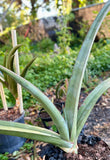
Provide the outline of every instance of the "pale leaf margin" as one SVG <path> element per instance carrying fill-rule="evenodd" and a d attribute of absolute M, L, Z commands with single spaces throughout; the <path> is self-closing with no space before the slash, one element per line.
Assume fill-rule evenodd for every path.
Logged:
<path fill-rule="evenodd" d="M 48 143 L 50 143 L 57 146 L 61 148 L 63 147 L 64 148 L 72 148 L 73 145 L 71 143 L 64 140 L 60 138 L 60 135 L 52 131 L 48 130 L 44 128 L 33 126 L 26 124 L 19 123 L 15 122 L 11 122 L 5 121 L 0 120 L 0 134 L 2 134 L 14 136 L 22 137 L 26 138 L 40 141 Z"/>

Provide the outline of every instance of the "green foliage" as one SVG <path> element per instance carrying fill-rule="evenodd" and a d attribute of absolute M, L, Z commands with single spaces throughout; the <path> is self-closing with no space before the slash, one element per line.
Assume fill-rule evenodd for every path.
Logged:
<path fill-rule="evenodd" d="M 52 55 L 48 55 L 40 57 L 36 59 L 36 63 L 32 70 L 29 71 L 26 77 L 27 80 L 29 80 L 39 88 L 44 91 L 47 87 L 48 88 L 52 86 L 55 86 L 60 80 L 65 78 L 66 77 L 70 77 L 72 72 L 72 65 L 74 64 L 77 53 L 78 52 L 74 51 L 69 55 L 56 55 L 53 57 Z M 34 73 L 36 74 L 33 74 Z"/>
<path fill-rule="evenodd" d="M 16 36 L 19 38 L 17 38 L 18 44 L 22 44 L 22 46 L 19 50 L 20 54 L 24 54 L 31 53 L 31 48 L 30 43 L 31 45 L 31 41 L 28 37 L 24 38 L 23 36 L 18 36 L 20 35 Z"/>
<path fill-rule="evenodd" d="M 0 51 L 0 64 L 3 65 L 4 52 L 1 50 Z"/>
<path fill-rule="evenodd" d="M 19 48 L 20 55 L 24 53 L 27 54 L 27 53 L 31 53 L 31 48 L 30 50 L 31 46 L 30 48 L 31 40 L 27 37 L 25 38 L 22 36 L 17 35 L 17 38 L 18 44 L 22 44 L 22 46 L 23 47 Z M 6 40 L 6 44 L 4 45 L 0 45 L 1 51 L 0 49 L 0 54 L 3 54 L 4 56 L 4 53 L 9 53 L 12 48 L 12 41 L 9 35 L 7 34 L 3 36 L 4 40 L 5 42 Z M 0 63 L 1 65 L 1 60 Z"/>
<path fill-rule="evenodd" d="M 57 85 L 56 87 L 56 91 L 55 96 L 56 94 L 56 99 L 60 99 L 65 96 L 66 96 L 68 88 L 69 83 L 67 77 L 65 80 L 61 80 Z"/>
<path fill-rule="evenodd" d="M 35 42 L 37 43 L 33 42 L 31 45 L 31 50 L 35 55 L 36 52 L 40 52 L 44 53 L 48 52 L 53 51 L 54 46 L 54 42 L 49 38 L 45 38 L 43 39 L 39 42 Z"/>
<path fill-rule="evenodd" d="M 59 17 L 58 22 L 59 27 L 59 31 L 56 32 L 57 36 L 58 36 L 57 41 L 58 39 L 58 45 L 60 48 L 59 52 L 63 54 L 68 53 L 70 53 L 69 49 L 72 38 L 73 35 L 70 33 L 70 31 L 72 28 L 68 26 L 68 23 L 74 19 L 74 15 L 72 14 L 68 14 L 70 15 L 65 15 L 61 17 Z"/>
<path fill-rule="evenodd" d="M 10 153 L 7 152 L 3 154 L 0 154 L 0 160 L 8 160 L 8 156 L 6 156 Z"/>
<path fill-rule="evenodd" d="M 89 0 L 78 0 L 79 2 L 79 7 L 85 7 L 87 5 L 99 3 L 105 2 L 102 0 L 91 0 L 93 1 Z"/>
<path fill-rule="evenodd" d="M 82 43 L 90 27 L 89 23 L 87 22 L 89 21 L 82 21 L 84 22 L 79 22 L 80 28 L 79 32 L 78 30 L 79 42 L 81 40 Z"/>
<path fill-rule="evenodd" d="M 35 85 L 40 89 L 43 91 L 47 90 L 46 89 L 56 85 L 61 79 L 65 79 L 66 77 L 70 78 L 72 71 L 73 66 L 76 58 L 77 52 L 78 51 L 72 51 L 70 55 L 54 55 L 53 57 L 52 53 L 45 53 L 45 55 L 41 55 L 41 52 L 40 54 L 36 60 L 34 64 L 28 72 L 26 76 L 27 81 L 28 80 Z M 28 108 L 30 105 L 34 105 L 36 102 L 35 98 L 33 96 L 23 89 L 23 100 L 24 108 Z M 26 64 L 24 56 L 23 54 L 20 58 L 20 64 L 23 64 L 19 67 L 22 69 L 22 66 Z M 27 61 L 30 56 L 31 55 L 27 55 Z"/>
<path fill-rule="evenodd" d="M 18 41 L 20 44 L 23 40 L 24 45 L 19 49 L 20 66 L 20 70 L 23 71 L 24 66 L 33 58 L 33 55 L 36 55 L 38 57 L 35 62 L 27 73 L 26 78 L 34 84 L 40 89 L 44 91 L 52 86 L 55 86 L 61 79 L 70 78 L 75 60 L 80 48 L 80 45 L 83 39 L 82 35 L 82 38 L 76 38 L 75 36 L 74 42 L 77 41 L 76 46 L 71 49 L 70 55 L 64 54 L 66 55 L 56 54 L 52 53 L 52 51 L 47 52 L 49 53 L 43 52 L 43 54 L 40 50 L 36 52 L 36 43 L 35 45 L 31 45 L 31 40 L 28 38 L 24 39 L 24 38 L 20 36 L 20 38 L 18 35 Z M 109 70 L 109 53 L 110 41 L 109 39 L 105 40 L 101 39 L 99 42 L 95 42 L 89 59 L 88 66 L 88 74 L 93 76 L 100 75 L 102 71 L 106 71 Z M 23 89 L 23 96 L 24 108 L 27 108 L 32 105 L 36 104 L 36 100 L 33 96 Z M 5 49 L 9 51 L 11 47 L 11 41 L 6 45 L 1 47 L 0 56 L 0 61 L 1 65 L 3 65 L 4 53 Z M 10 93 L 10 92 L 5 89 L 6 99 L 7 97 L 8 106 L 13 106 L 15 103 Z M 92 89 L 94 85 L 90 86 L 88 87 Z M 2 106 L 2 103 L 0 99 L 0 106 Z M 83 34 L 85 37 L 85 33 Z M 86 91 L 88 90 L 86 87 Z"/>
<path fill-rule="evenodd" d="M 55 132 L 57 132 L 57 129 L 55 125 L 52 125 L 51 129 Z"/>
<path fill-rule="evenodd" d="M 5 55 L 3 65 L 5 67 L 8 69 L 9 69 L 14 72 L 15 72 L 15 68 L 14 63 L 15 53 L 18 48 L 22 46 L 20 45 L 15 46 L 11 51 L 10 51 L 8 55 Z M 3 80 L 0 81 L 10 90 L 10 91 L 15 99 L 16 99 L 18 95 L 17 94 L 17 83 L 9 76 L 4 73 L 3 74 Z M 26 65 L 21 74 L 22 77 L 26 77 L 25 76 L 29 68 L 35 60 L 37 58 L 34 58 Z"/>
<path fill-rule="evenodd" d="M 15 99 L 11 93 L 8 89 L 4 87 L 5 95 L 7 102 L 7 106 L 10 107 L 14 106 L 16 102 L 15 103 Z M 3 109 L 3 104 L 2 103 L 1 96 L 0 98 L 0 108 Z"/>
<path fill-rule="evenodd" d="M 29 143 L 26 143 L 23 145 L 24 146 L 19 149 L 23 150 L 24 150 L 24 149 L 29 152 L 31 152 L 31 150 L 33 146 L 33 142 Z"/>
<path fill-rule="evenodd" d="M 26 45 L 24 45 L 19 49 L 20 55 L 20 70 L 22 71 L 24 67 L 30 60 L 34 56 L 29 52 L 31 52 L 38 57 L 35 62 L 27 73 L 26 78 L 27 79 L 37 86 L 37 87 L 43 91 L 47 90 L 46 89 L 56 85 L 61 79 L 70 78 L 72 71 L 73 66 L 80 47 L 78 45 L 71 50 L 70 55 L 66 54 L 65 55 L 59 54 L 54 54 L 51 52 L 45 53 L 45 54 L 39 51 L 40 52 L 32 52 L 32 46 L 35 51 L 36 49 L 36 45 L 30 46 L 31 42 L 28 38 L 26 39 L 23 38 L 18 36 L 18 41 L 20 42 L 23 40 Z M 98 75 L 100 75 L 102 71 L 106 71 L 109 70 L 109 53 L 110 41 L 109 39 L 107 40 L 100 40 L 99 42 L 95 42 L 89 59 L 88 66 L 88 74 L 93 76 Z M 30 106 L 36 104 L 36 100 L 33 96 L 23 89 L 23 98 L 24 108 L 28 108 Z M 10 93 L 5 89 L 6 91 L 5 93 L 7 98 L 8 106 L 13 106 L 15 103 Z M 1 49 L 1 55 L 0 57 L 1 61 L 0 61 L 2 64 L 4 56 L 4 52 L 5 48 L 7 49 L 9 48 L 3 46 Z M 78 44 L 80 40 L 80 44 L 82 40 L 83 39 L 79 38 L 78 37 Z M 89 87 L 89 91 L 91 87 L 92 89 L 94 85 L 90 86 Z M 2 107 L 2 103 L 0 101 L 0 103 Z M 86 87 L 86 91 L 88 90 Z M 97 65 L 100 64 L 100 66 Z M 105 54 L 102 53 L 107 53 Z"/>
<path fill-rule="evenodd" d="M 109 51 L 110 46 L 109 39 L 108 40 L 104 40 L 94 44 L 92 53 L 89 60 L 89 64 L 88 66 L 92 76 L 96 75 L 100 75 L 101 73 L 102 72 L 110 70 L 110 49 Z"/>

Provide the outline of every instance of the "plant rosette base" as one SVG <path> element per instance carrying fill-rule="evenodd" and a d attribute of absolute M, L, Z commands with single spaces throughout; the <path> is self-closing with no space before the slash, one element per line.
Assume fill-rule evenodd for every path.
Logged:
<path fill-rule="evenodd" d="M 45 159 L 52 159 L 59 160 L 57 159 L 64 160 L 89 160 L 87 159 L 95 160 L 96 158 L 99 159 L 107 159 L 107 160 L 109 159 L 110 151 L 109 146 L 103 141 L 99 141 L 96 145 L 92 146 L 90 146 L 86 144 L 78 144 L 78 154 L 70 153 L 66 153 L 57 147 L 54 146 L 50 144 L 46 144 L 42 142 L 36 142 L 37 154 L 38 155 L 40 160 L 43 160 L 45 156 Z M 40 151 L 39 149 L 40 146 Z"/>

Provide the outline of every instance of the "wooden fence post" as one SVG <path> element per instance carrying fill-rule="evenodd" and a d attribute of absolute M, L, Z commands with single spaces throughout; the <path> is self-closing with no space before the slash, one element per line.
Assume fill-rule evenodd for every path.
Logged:
<path fill-rule="evenodd" d="M 5 96 L 4 89 L 3 90 L 3 85 L 0 81 L 0 89 L 1 97 L 3 105 L 4 110 L 7 111 L 8 109 Z"/>
<path fill-rule="evenodd" d="M 23 109 L 23 105 L 22 94 L 22 90 L 21 85 L 17 84 L 18 98 L 19 99 L 15 101 L 17 102 L 19 106 L 20 112 L 22 114 L 24 110 Z M 17 74 L 20 75 L 19 63 L 18 50 L 15 52 L 15 69 Z M 14 48 L 17 44 L 17 41 L 16 30 L 12 30 L 11 32 L 12 36 L 12 42 Z"/>

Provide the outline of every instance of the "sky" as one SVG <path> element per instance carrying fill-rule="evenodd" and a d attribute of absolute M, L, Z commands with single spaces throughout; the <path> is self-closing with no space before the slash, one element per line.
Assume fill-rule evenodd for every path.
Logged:
<path fill-rule="evenodd" d="M 37 16 L 38 19 L 43 18 L 50 17 L 48 16 L 53 16 L 57 15 L 57 12 L 55 8 L 55 1 L 51 0 L 50 6 L 51 10 L 52 11 L 48 11 L 45 9 L 40 7 L 37 14 L 38 18 Z M 30 8 L 30 2 L 27 0 L 22 0 L 24 3 L 25 4 Z M 42 3 L 44 1 L 42 0 L 38 0 L 39 3 Z M 107 2 L 109 0 L 104 0 L 104 2 Z M 2 12 L 3 11 L 0 12 L 1 14 Z"/>
<path fill-rule="evenodd" d="M 41 7 L 39 9 L 37 14 L 38 18 L 38 19 L 43 18 L 45 18 L 51 16 L 57 15 L 57 12 L 55 8 L 55 1 L 51 0 L 50 5 L 51 11 L 47 11 L 47 10 Z M 30 7 L 30 4 L 28 0 L 23 0 L 24 3 L 29 7 Z M 38 2 L 40 5 L 43 1 L 44 0 L 38 0 Z"/>
<path fill-rule="evenodd" d="M 40 7 L 37 14 L 38 18 L 38 19 L 43 18 L 50 17 L 48 16 L 53 16 L 57 15 L 57 12 L 55 8 L 55 1 L 53 1 L 51 0 L 51 5 L 50 3 L 51 8 L 50 6 L 51 10 L 52 11 L 47 11 L 44 9 Z M 25 0 L 23 0 L 25 4 L 26 3 L 29 7 L 30 6 L 29 1 Z M 42 4 L 43 0 L 38 0 L 40 4 L 41 2 Z M 107 2 L 109 0 L 104 0 L 104 2 Z"/>

